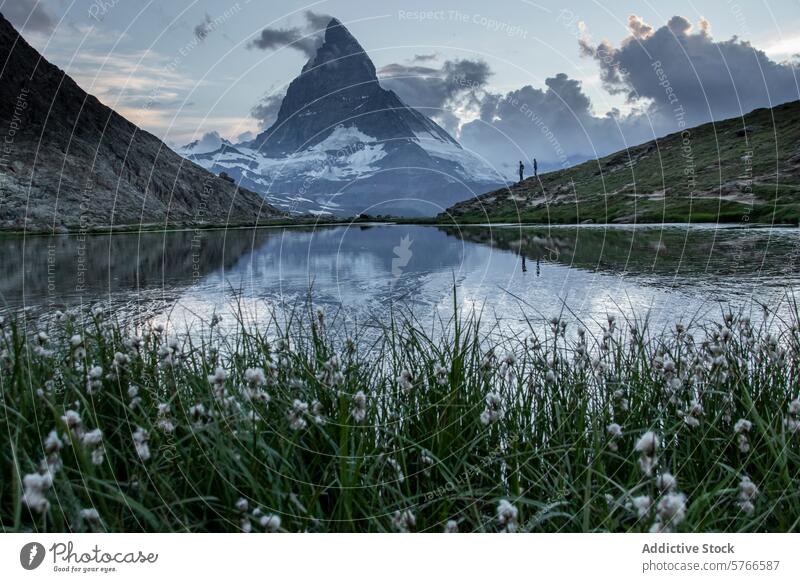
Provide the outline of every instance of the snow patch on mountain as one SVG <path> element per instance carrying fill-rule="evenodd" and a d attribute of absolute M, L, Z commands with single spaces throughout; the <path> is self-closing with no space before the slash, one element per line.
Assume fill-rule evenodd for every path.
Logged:
<path fill-rule="evenodd" d="M 281 177 L 308 177 L 316 179 L 337 180 L 344 180 L 370 176 L 381 169 L 375 164 L 386 156 L 384 148 L 376 139 L 360 131 L 355 127 L 345 127 L 339 124 L 326 139 L 309 148 L 285 157 L 268 157 L 258 150 L 244 145 L 224 146 L 205 154 L 187 154 L 188 158 L 209 170 L 220 168 L 228 170 L 238 168 L 253 181 L 264 186 L 269 186 L 270 182 Z"/>
<path fill-rule="evenodd" d="M 459 145 L 444 141 L 439 136 L 426 132 L 415 132 L 415 139 L 429 155 L 456 163 L 459 167 L 461 177 L 468 181 L 498 181 L 498 171 L 492 168 L 475 154 L 464 149 Z"/>

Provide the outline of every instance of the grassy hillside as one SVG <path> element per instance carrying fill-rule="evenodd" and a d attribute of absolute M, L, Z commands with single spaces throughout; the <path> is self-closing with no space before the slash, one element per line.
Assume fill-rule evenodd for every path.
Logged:
<path fill-rule="evenodd" d="M 566 169 L 528 178 L 520 183 L 464 201 L 448 209 L 438 218 L 461 222 L 508 221 L 563 223 L 584 222 L 778 222 L 797 223 L 800 212 L 800 106 L 800 100 L 768 109 L 757 109 L 740 118 L 705 124 Z"/>

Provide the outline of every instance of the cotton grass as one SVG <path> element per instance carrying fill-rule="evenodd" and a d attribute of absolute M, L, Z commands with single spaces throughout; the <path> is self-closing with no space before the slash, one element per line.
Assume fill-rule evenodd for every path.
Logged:
<path fill-rule="evenodd" d="M 226 332 L 215 322 L 191 335 L 176 336 L 164 325 L 121 326 L 104 309 L 84 320 L 72 315 L 54 319 L 39 330 L 6 317 L 0 338 L 1 422 L 5 439 L 0 445 L 0 518 L 5 531 L 220 531 L 265 532 L 391 531 L 395 532 L 728 531 L 796 531 L 800 526 L 800 404 L 797 380 L 800 369 L 800 339 L 795 325 L 756 323 L 732 313 L 701 327 L 681 323 L 658 334 L 649 329 L 646 320 L 626 321 L 612 314 L 599 325 L 531 319 L 527 334 L 504 335 L 499 325 L 483 324 L 475 314 L 460 315 L 431 327 L 399 313 L 387 327 L 339 325 L 336 313 L 307 307 L 258 327 L 241 322 Z"/>

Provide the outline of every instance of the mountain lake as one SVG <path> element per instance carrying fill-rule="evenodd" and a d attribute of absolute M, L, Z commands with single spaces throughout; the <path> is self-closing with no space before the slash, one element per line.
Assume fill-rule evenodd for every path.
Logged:
<path fill-rule="evenodd" d="M 0 283 L 0 297 L 7 312 L 25 311 L 30 318 L 48 317 L 57 312 L 102 307 L 113 309 L 120 321 L 162 322 L 177 329 L 188 325 L 198 315 L 207 321 L 216 313 L 222 316 L 221 327 L 235 325 L 234 308 L 255 321 L 267 317 L 272 308 L 303 305 L 313 287 L 314 304 L 340 314 L 341 320 L 388 320 L 393 310 L 409 310 L 423 323 L 452 314 L 455 287 L 458 306 L 513 328 L 544 324 L 554 314 L 588 324 L 604 322 L 609 313 L 621 318 L 648 315 L 651 329 L 665 328 L 677 322 L 719 320 L 723 310 L 744 311 L 757 321 L 765 316 L 761 304 L 770 306 L 770 316 L 786 317 L 793 309 L 794 291 L 799 284 L 800 229 L 709 225 L 563 226 L 492 225 L 455 228 L 384 224 L 156 232 L 83 236 L 69 235 L 0 238 L 6 275 Z"/>

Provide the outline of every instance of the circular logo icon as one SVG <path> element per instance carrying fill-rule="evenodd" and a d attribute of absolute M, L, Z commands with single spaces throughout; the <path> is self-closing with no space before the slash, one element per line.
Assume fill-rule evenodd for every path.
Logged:
<path fill-rule="evenodd" d="M 20 562 L 23 568 L 27 570 L 33 570 L 40 566 L 45 557 L 45 549 L 43 545 L 37 542 L 30 542 L 23 546 L 20 552 Z"/>

